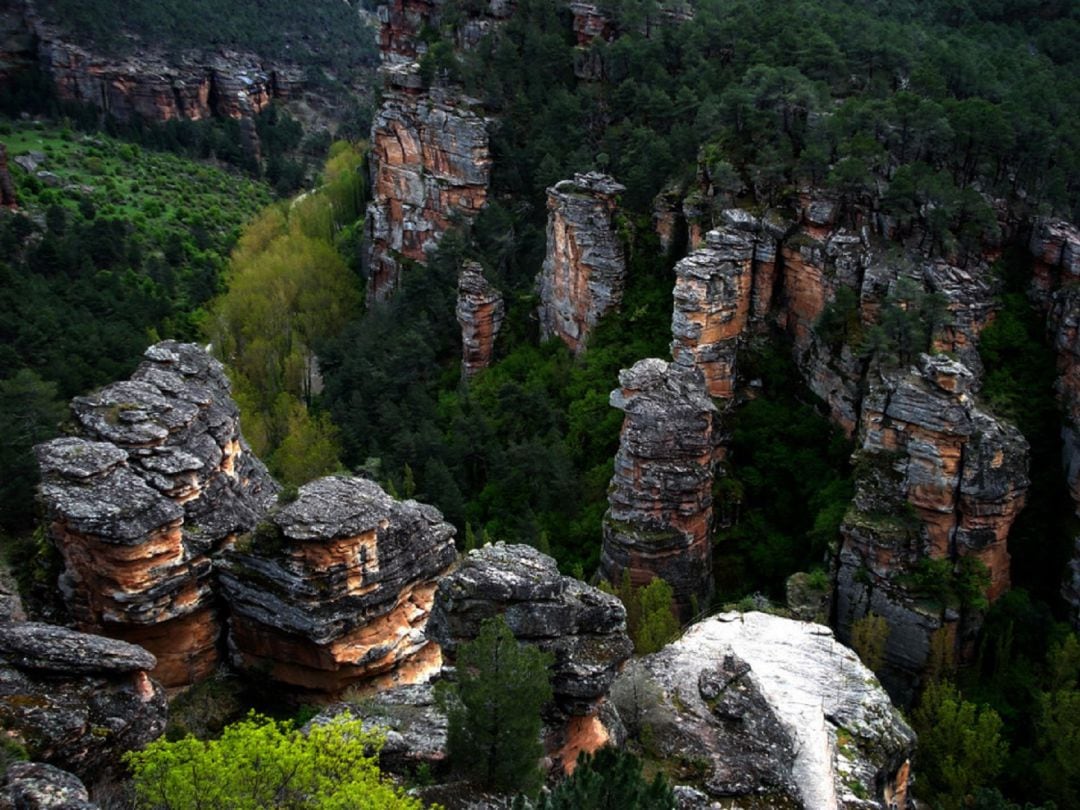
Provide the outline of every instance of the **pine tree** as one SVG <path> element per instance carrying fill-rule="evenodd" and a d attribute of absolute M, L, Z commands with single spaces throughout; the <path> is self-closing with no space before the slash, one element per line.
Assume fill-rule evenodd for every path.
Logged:
<path fill-rule="evenodd" d="M 662 772 L 658 772 L 651 783 L 645 780 L 641 771 L 641 762 L 630 753 L 609 746 L 601 749 L 591 756 L 583 752 L 572 775 L 556 787 L 540 804 L 540 810 L 673 810 L 676 806 L 673 793 Z"/>
<path fill-rule="evenodd" d="M 664 579 L 657 577 L 647 586 L 639 591 L 637 595 L 640 603 L 640 628 L 634 636 L 635 649 L 640 654 L 649 654 L 658 651 L 679 635 L 680 625 L 672 609 L 673 589 Z"/>
<path fill-rule="evenodd" d="M 477 638 L 461 647 L 457 656 L 457 682 L 444 697 L 449 721 L 448 754 L 455 767 L 480 784 L 502 791 L 534 792 L 541 784 L 542 774 L 538 764 L 543 752 L 540 740 L 541 723 L 540 709 L 552 696 L 548 669 L 554 658 L 532 646 L 519 644 L 503 617 L 499 616 L 484 621 Z"/>

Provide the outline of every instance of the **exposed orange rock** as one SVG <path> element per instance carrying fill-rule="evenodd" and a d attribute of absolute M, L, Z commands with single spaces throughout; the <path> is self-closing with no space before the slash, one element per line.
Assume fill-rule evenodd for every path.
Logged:
<path fill-rule="evenodd" d="M 456 309 L 457 319 L 462 331 L 462 373 L 465 378 L 469 378 L 490 365 L 493 359 L 494 345 L 505 316 L 505 306 L 502 293 L 485 279 L 482 266 L 475 262 L 464 262 L 460 272 L 458 282 L 458 299 Z"/>

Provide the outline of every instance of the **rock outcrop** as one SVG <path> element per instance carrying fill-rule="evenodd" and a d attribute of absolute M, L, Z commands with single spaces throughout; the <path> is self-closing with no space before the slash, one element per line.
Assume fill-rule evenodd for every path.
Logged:
<path fill-rule="evenodd" d="M 57 439 L 35 448 L 43 478 L 40 490 L 48 533 L 65 562 L 60 589 L 79 628 L 142 644 L 158 658 L 154 676 L 170 687 L 189 684 L 207 675 L 216 666 L 220 625 L 212 584 L 211 555 L 257 524 L 276 496 L 277 487 L 262 464 L 248 449 L 239 430 L 239 414 L 221 365 L 198 346 L 167 341 L 151 347 L 130 380 L 111 384 L 91 395 L 71 402 L 78 436 Z"/>
<path fill-rule="evenodd" d="M 553 559 L 528 546 L 495 544 L 474 550 L 462 559 L 457 569 L 440 581 L 427 633 L 439 644 L 446 659 L 452 663 L 458 646 L 477 637 L 482 621 L 501 614 L 516 637 L 553 654 L 552 683 L 555 707 L 562 715 L 585 717 L 596 715 L 621 665 L 632 654 L 632 644 L 626 633 L 626 612 L 618 599 L 571 577 L 561 576 Z"/>
<path fill-rule="evenodd" d="M 483 268 L 476 262 L 466 261 L 461 268 L 458 281 L 457 319 L 462 331 L 462 373 L 465 378 L 470 378 L 490 365 L 493 357 L 494 345 L 506 314 L 502 293 L 483 276 Z"/>
<path fill-rule="evenodd" d="M 14 182 L 9 171 L 7 157 L 7 149 L 5 144 L 0 143 L 0 207 L 14 209 L 18 207 L 18 201 Z"/>
<path fill-rule="evenodd" d="M 360 478 L 324 477 L 301 487 L 297 499 L 278 510 L 252 534 L 223 555 L 217 565 L 223 593 L 231 611 L 229 640 L 233 663 L 243 669 L 264 674 L 283 684 L 333 696 L 358 681 L 370 686 L 415 682 L 438 670 L 441 663 L 437 647 L 428 643 L 423 631 L 432 605 L 437 580 L 455 560 L 453 529 L 432 506 L 391 498 L 376 483 Z"/>
<path fill-rule="evenodd" d="M 974 395 L 974 376 L 961 364 L 946 357 L 923 355 L 918 368 L 885 377 L 872 387 L 864 403 L 859 448 L 856 454 L 856 496 L 843 524 L 837 581 L 836 621 L 841 638 L 848 639 L 853 622 L 870 612 L 885 617 L 890 627 L 883 677 L 893 694 L 905 700 L 930 659 L 932 637 L 944 628 L 947 640 L 937 641 L 962 657 L 964 641 L 979 626 L 979 614 L 972 604 L 964 604 L 959 582 L 973 573 L 964 561 L 972 558 L 984 564 L 990 580 L 982 587 L 985 598 L 992 602 L 1009 587 L 1008 531 L 1026 500 L 1028 445 L 1018 430 L 981 410 Z M 955 596 L 933 591 L 913 581 L 926 574 L 930 561 L 946 561 L 951 573 L 960 578 Z"/>
<path fill-rule="evenodd" d="M 98 805 L 91 803 L 87 788 L 77 776 L 54 766 L 36 762 L 16 762 L 8 768 L 3 783 L 0 787 L 0 810 L 98 810 Z"/>
<path fill-rule="evenodd" d="M 367 243 L 368 300 L 385 300 L 397 285 L 404 262 L 426 263 L 428 254 L 456 218 L 472 218 L 486 205 L 491 165 L 487 122 L 476 101 L 435 87 L 430 92 L 420 91 L 416 64 L 383 69 L 389 86 L 372 126 L 371 147 L 373 199 L 368 208 Z"/>
<path fill-rule="evenodd" d="M 626 413 L 609 494 L 609 508 L 604 518 L 601 574 L 611 582 L 619 582 L 626 570 L 635 586 L 642 586 L 659 576 L 673 587 L 676 606 L 683 618 L 689 618 L 695 605 L 700 608 L 708 605 L 712 589 L 711 552 L 713 462 L 713 415 L 717 410 L 708 395 L 703 374 L 696 366 L 685 367 L 655 359 L 646 359 L 619 373 L 620 388 L 611 393 L 611 405 Z"/>
<path fill-rule="evenodd" d="M 851 650 L 838 643 L 829 628 L 758 613 L 718 615 L 691 627 L 679 641 L 628 666 L 612 690 L 619 713 L 633 735 L 647 729 L 653 755 L 676 764 L 678 781 L 691 783 L 691 789 L 682 791 L 689 807 L 711 808 L 713 801 L 732 801 L 741 806 L 827 810 L 843 808 L 904 808 L 914 736 L 871 673 Z"/>
<path fill-rule="evenodd" d="M 625 283 L 626 262 L 614 220 L 618 195 L 626 189 L 608 176 L 594 173 L 576 174 L 573 180 L 565 180 L 548 189 L 547 252 L 538 283 L 540 301 L 539 318 L 542 338 L 560 337 L 576 355 L 584 349 L 589 335 L 605 314 L 620 306 Z"/>
<path fill-rule="evenodd" d="M 0 726 L 10 741 L 24 746 L 32 758 L 68 769 L 83 779 L 96 780 L 121 767 L 121 755 L 159 737 L 165 727 L 167 707 L 164 691 L 148 674 L 157 665 L 154 657 L 138 646 L 50 625 L 28 622 L 0 623 Z"/>

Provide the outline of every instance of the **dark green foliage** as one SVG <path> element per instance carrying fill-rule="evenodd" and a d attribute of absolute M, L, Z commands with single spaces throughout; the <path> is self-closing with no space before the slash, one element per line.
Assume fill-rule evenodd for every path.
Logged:
<path fill-rule="evenodd" d="M 583 752 L 579 757 L 574 773 L 541 799 L 539 810 L 672 810 L 676 807 L 675 798 L 662 773 L 658 772 L 652 782 L 647 782 L 641 772 L 641 762 L 630 753 L 608 745 L 591 756 Z"/>
<path fill-rule="evenodd" d="M 448 754 L 453 765 L 478 783 L 501 791 L 531 793 L 538 789 L 542 778 L 539 761 L 542 754 L 540 709 L 552 696 L 548 669 L 554 658 L 532 646 L 519 644 L 501 615 L 484 621 L 476 639 L 460 647 L 456 659 L 457 681 L 445 695 L 449 725 L 447 741 Z"/>
<path fill-rule="evenodd" d="M 11 377 L 0 381 L 0 436 L 5 437 L 0 450 L 0 528 L 11 531 L 28 529 L 34 516 L 34 486 L 38 480 L 37 465 L 32 451 L 33 445 L 57 436 L 60 423 L 66 414 L 66 409 L 58 397 L 56 384 L 44 380 L 31 369 L 22 368 Z"/>

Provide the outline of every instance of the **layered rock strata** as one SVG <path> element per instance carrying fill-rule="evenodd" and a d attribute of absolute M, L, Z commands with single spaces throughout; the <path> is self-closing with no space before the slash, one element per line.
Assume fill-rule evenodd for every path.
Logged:
<path fill-rule="evenodd" d="M 0 623 L 0 725 L 9 741 L 25 746 L 31 758 L 63 767 L 84 779 L 95 780 L 121 768 L 122 754 L 140 748 L 163 733 L 168 709 L 163 689 L 148 676 L 157 664 L 154 657 L 141 648 L 131 644 L 50 625 L 28 622 Z"/>
<path fill-rule="evenodd" d="M 277 487 L 262 464 L 248 449 L 239 430 L 239 414 L 221 365 L 198 346 L 167 341 L 151 347 L 130 380 L 111 384 L 87 397 L 78 397 L 71 403 L 78 436 L 57 439 L 35 448 L 43 478 L 40 492 L 48 533 L 65 562 L 60 588 L 78 627 L 144 645 L 158 658 L 154 676 L 170 687 L 191 683 L 207 675 L 216 666 L 220 624 L 213 590 L 211 555 L 254 527 L 275 498 Z"/>
<path fill-rule="evenodd" d="M 717 800 L 745 806 L 787 807 L 826 810 L 842 808 L 906 808 L 909 762 L 916 738 L 871 673 L 850 650 L 836 641 L 828 627 L 757 613 L 717 615 L 691 627 L 679 641 L 628 666 L 612 688 L 616 706 L 633 735 L 648 727 L 653 750 L 664 760 L 695 763 L 693 784 L 680 792 L 689 808 L 711 808 Z"/>
<path fill-rule="evenodd" d="M 391 498 L 376 483 L 360 478 L 324 477 L 301 487 L 297 499 L 277 511 L 249 537 L 221 557 L 217 566 L 223 594 L 231 609 L 229 643 L 233 663 L 242 669 L 263 673 L 283 684 L 333 696 L 358 681 L 373 687 L 418 681 L 438 670 L 441 662 L 437 646 L 428 643 L 424 632 L 438 580 L 455 560 L 454 530 L 432 506 Z"/>
<path fill-rule="evenodd" d="M 965 557 L 980 561 L 989 575 L 983 595 L 992 602 L 1009 587 L 1008 533 L 1026 498 L 1028 445 L 1018 430 L 981 410 L 974 395 L 975 378 L 963 365 L 944 356 L 922 356 L 918 368 L 888 376 L 872 387 L 864 403 L 856 465 L 856 496 L 842 526 L 836 590 L 836 621 L 841 638 L 849 639 L 852 623 L 870 612 L 885 617 L 889 625 L 884 678 L 892 693 L 905 700 L 930 660 L 932 642 L 962 658 L 964 639 L 978 628 L 979 614 L 972 604 L 954 603 L 943 593 L 926 593 L 917 580 L 930 561 L 947 561 L 958 575 L 965 576 Z"/>
<path fill-rule="evenodd" d="M 462 333 L 462 373 L 465 378 L 470 378 L 488 367 L 493 359 L 494 345 L 506 314 L 503 296 L 483 275 L 483 268 L 476 262 L 467 261 L 462 266 L 458 280 L 458 295 L 456 314 Z"/>
<path fill-rule="evenodd" d="M 548 216 L 546 257 L 538 280 L 540 329 L 543 340 L 559 336 L 576 355 L 584 349 L 589 335 L 605 314 L 619 306 L 625 285 L 626 265 L 622 244 L 616 231 L 615 217 L 618 195 L 626 189 L 608 176 L 593 172 L 575 175 L 574 180 L 565 180 L 548 189 Z"/>
<path fill-rule="evenodd" d="M 491 163 L 487 122 L 476 101 L 434 87 L 429 93 L 419 89 L 415 64 L 383 70 L 389 86 L 372 126 L 371 151 L 373 182 L 367 220 L 367 264 L 369 301 L 386 299 L 399 282 L 404 262 L 426 263 L 427 256 L 456 218 L 472 218 L 486 205 Z"/>
<path fill-rule="evenodd" d="M 686 367 L 656 359 L 646 359 L 619 373 L 620 388 L 611 393 L 610 404 L 626 413 L 615 460 L 615 472 L 609 490 L 609 508 L 604 518 L 601 575 L 611 582 L 619 582 L 626 571 L 635 586 L 642 586 L 659 576 L 673 587 L 676 608 L 685 619 L 697 608 L 707 607 L 712 590 L 711 551 L 713 460 L 713 417 L 717 410 L 707 393 L 704 376 L 698 367 Z"/>
<path fill-rule="evenodd" d="M 528 546 L 495 544 L 470 552 L 453 572 L 440 581 L 427 632 L 429 637 L 439 644 L 446 659 L 451 663 L 459 646 L 479 636 L 482 621 L 501 614 L 516 637 L 553 654 L 552 681 L 555 707 L 562 715 L 588 717 L 596 715 L 623 662 L 631 655 L 633 646 L 626 632 L 626 611 L 617 598 L 573 578 L 560 575 L 555 560 Z"/>

